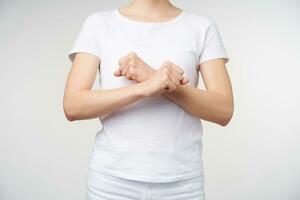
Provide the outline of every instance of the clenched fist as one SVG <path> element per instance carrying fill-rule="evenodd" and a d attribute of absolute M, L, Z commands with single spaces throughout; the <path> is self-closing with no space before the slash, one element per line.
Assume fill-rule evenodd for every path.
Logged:
<path fill-rule="evenodd" d="M 126 76 L 127 79 L 131 80 L 135 80 L 139 82 L 141 82 L 147 80 L 150 75 L 154 72 L 155 72 L 155 69 L 152 68 L 143 61 L 136 53 L 132 52 L 131 52 L 128 54 L 120 59 L 118 64 L 120 65 L 119 69 L 116 71 L 114 73 L 115 76 Z"/>
<path fill-rule="evenodd" d="M 150 75 L 150 76 L 147 80 L 142 83 L 143 85 L 143 89 L 146 94 L 146 96 L 150 97 L 159 95 L 162 93 L 167 92 L 171 92 L 177 89 L 177 88 L 180 84 L 184 84 L 188 83 L 189 80 L 183 77 L 183 75 L 184 71 L 173 63 L 169 61 L 165 61 L 160 68 Z"/>

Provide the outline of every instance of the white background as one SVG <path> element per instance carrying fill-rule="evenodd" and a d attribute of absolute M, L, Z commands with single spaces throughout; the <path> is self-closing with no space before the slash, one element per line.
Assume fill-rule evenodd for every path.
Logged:
<path fill-rule="evenodd" d="M 219 1 L 179 0 L 172 2 L 177 6 L 190 11 L 207 14 L 214 19 L 218 26 L 227 51 L 231 60 L 227 65 L 234 91 L 235 107 L 234 116 L 226 128 L 204 120 L 203 151 L 205 174 L 205 184 L 207 200 L 300 200 L 300 159 L 299 96 L 300 74 L 300 3 L 296 1 L 257 1 L 237 1 L 229 0 Z M 0 106 L 1 110 L 0 121 L 1 125 L 0 136 L 0 200 L 84 200 L 84 195 L 88 161 L 96 132 L 102 127 L 98 119 L 69 122 L 64 116 L 62 102 L 65 81 L 71 64 L 67 56 L 85 18 L 92 12 L 119 7 L 129 1 L 78 1 L 72 0 L 59 1 L 55 0 L 33 1 L 1 0 L 0 5 L 0 83 L 1 91 Z M 98 81 L 95 81 L 94 89 L 98 88 Z M 203 83 L 200 79 L 199 88 L 203 88 Z"/>

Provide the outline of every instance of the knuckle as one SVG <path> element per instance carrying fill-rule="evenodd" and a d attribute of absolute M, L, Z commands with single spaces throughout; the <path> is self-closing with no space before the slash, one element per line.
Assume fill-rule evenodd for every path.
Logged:
<path fill-rule="evenodd" d="M 135 72 L 134 68 L 129 68 L 128 71 L 128 73 L 133 74 Z"/>
<path fill-rule="evenodd" d="M 166 74 L 162 77 L 162 81 L 166 82 L 167 81 L 169 80 L 169 76 L 170 75 Z"/>
<path fill-rule="evenodd" d="M 129 52 L 128 56 L 129 55 L 131 57 L 136 57 L 138 55 L 134 52 L 133 51 Z"/>
<path fill-rule="evenodd" d="M 130 62 L 126 65 L 131 68 L 132 67 L 135 65 L 131 62 Z"/>
<path fill-rule="evenodd" d="M 162 85 L 166 86 L 167 84 L 168 86 L 168 81 L 166 80 L 162 80 Z"/>
<path fill-rule="evenodd" d="M 163 72 L 164 74 L 169 75 L 170 73 L 170 67 L 168 65 L 164 65 Z"/>
<path fill-rule="evenodd" d="M 127 72 L 128 75 L 131 76 L 135 75 L 135 72 L 131 69 L 130 68 Z"/>
<path fill-rule="evenodd" d="M 169 60 L 166 60 L 162 63 L 165 65 L 171 65 L 173 63 Z"/>
<path fill-rule="evenodd" d="M 171 69 L 169 68 L 167 68 L 165 72 L 165 73 L 169 78 L 171 75 Z"/>
<path fill-rule="evenodd" d="M 180 68 L 178 67 L 177 69 L 179 70 L 174 69 L 181 74 L 181 75 L 185 72 Z"/>
<path fill-rule="evenodd" d="M 131 79 L 131 75 L 128 73 L 126 73 L 126 78 Z"/>
<path fill-rule="evenodd" d="M 172 66 L 171 65 L 167 63 L 167 64 L 164 65 L 167 70 L 171 70 Z"/>
<path fill-rule="evenodd" d="M 137 61 L 135 57 L 134 59 L 132 59 L 130 63 L 131 63 L 131 67 L 136 67 L 136 63 Z"/>
<path fill-rule="evenodd" d="M 127 71 L 126 76 L 131 76 L 133 74 L 129 72 L 131 71 Z"/>

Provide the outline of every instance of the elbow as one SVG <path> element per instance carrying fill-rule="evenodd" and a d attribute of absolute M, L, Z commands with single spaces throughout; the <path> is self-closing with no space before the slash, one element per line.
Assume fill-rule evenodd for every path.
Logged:
<path fill-rule="evenodd" d="M 63 106 L 63 110 L 66 118 L 68 121 L 74 121 L 77 119 L 76 112 L 77 114 L 76 109 L 72 104 L 71 106 L 71 103 L 64 102 Z"/>
<path fill-rule="evenodd" d="M 67 120 L 72 122 L 73 121 L 77 120 L 81 120 L 84 114 L 83 111 L 83 105 L 82 101 L 80 101 L 81 98 L 78 93 L 79 92 L 66 92 L 65 93 L 63 97 L 63 108 L 64 114 Z"/>
<path fill-rule="evenodd" d="M 65 114 L 66 119 L 71 122 L 74 121 L 75 121 L 75 117 L 73 117 L 73 116 L 69 114 Z"/>
<path fill-rule="evenodd" d="M 231 118 L 226 118 L 222 120 L 218 123 L 218 124 L 224 127 L 228 125 L 231 120 Z"/>
<path fill-rule="evenodd" d="M 228 106 L 226 110 L 225 110 L 221 116 L 224 116 L 219 120 L 218 124 L 224 127 L 228 125 L 231 120 L 233 116 L 234 109 L 233 106 Z"/>

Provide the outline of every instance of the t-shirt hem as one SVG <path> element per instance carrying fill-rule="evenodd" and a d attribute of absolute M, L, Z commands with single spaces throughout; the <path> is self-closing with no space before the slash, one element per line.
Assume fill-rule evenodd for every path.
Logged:
<path fill-rule="evenodd" d="M 78 53 L 85 53 L 90 54 L 94 56 L 96 56 L 100 61 L 100 57 L 98 52 L 92 50 L 82 49 L 73 49 L 73 50 L 69 52 L 68 56 L 70 61 L 73 62 L 74 60 L 75 54 Z"/>
<path fill-rule="evenodd" d="M 225 59 L 225 63 L 226 65 L 229 60 L 230 60 L 227 54 L 216 54 L 202 59 L 199 61 L 199 65 L 209 60 L 218 59 L 216 58 L 221 58 Z"/>
<path fill-rule="evenodd" d="M 179 181 L 196 177 L 201 176 L 203 176 L 203 170 L 194 171 L 194 172 L 188 174 L 180 175 L 172 177 L 150 177 L 142 176 L 138 175 L 128 174 L 121 172 L 110 170 L 102 168 L 96 168 L 89 166 L 89 169 L 92 170 L 105 174 L 122 178 L 131 180 L 147 182 L 170 182 Z"/>

